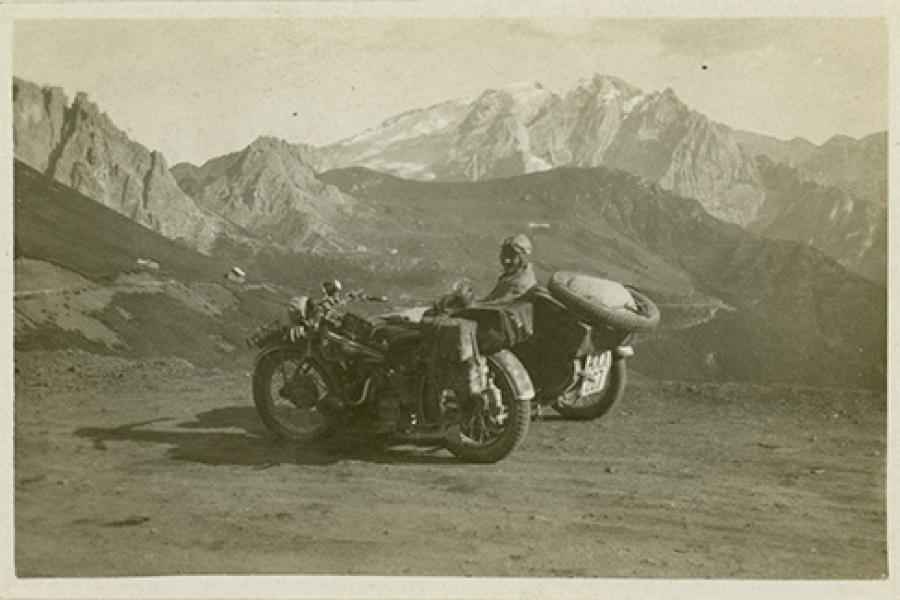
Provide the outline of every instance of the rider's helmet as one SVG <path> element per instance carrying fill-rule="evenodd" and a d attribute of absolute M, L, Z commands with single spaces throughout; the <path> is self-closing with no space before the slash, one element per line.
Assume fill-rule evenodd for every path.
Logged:
<path fill-rule="evenodd" d="M 533 247 L 532 243 L 528 237 L 523 234 L 519 234 L 507 238 L 502 242 L 501 249 L 509 249 L 523 255 L 528 255 L 532 253 Z"/>

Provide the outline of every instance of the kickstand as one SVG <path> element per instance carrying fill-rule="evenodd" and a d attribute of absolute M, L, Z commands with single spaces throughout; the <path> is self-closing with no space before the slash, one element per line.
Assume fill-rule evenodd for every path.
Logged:
<path fill-rule="evenodd" d="M 543 407 L 540 403 L 536 403 L 538 404 L 533 405 L 532 416 L 532 420 L 537 421 L 543 421 Z"/>

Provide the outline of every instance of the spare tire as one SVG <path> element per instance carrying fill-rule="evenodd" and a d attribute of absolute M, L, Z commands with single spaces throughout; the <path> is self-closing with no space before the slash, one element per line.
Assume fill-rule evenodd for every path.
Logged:
<path fill-rule="evenodd" d="M 654 328 L 658 324 L 660 316 L 658 309 L 652 301 L 639 291 L 624 286 L 617 282 L 569 272 L 559 271 L 552 275 L 548 284 L 548 290 L 553 297 L 568 308 L 579 318 L 592 325 L 608 326 L 617 329 L 630 332 L 644 332 Z"/>

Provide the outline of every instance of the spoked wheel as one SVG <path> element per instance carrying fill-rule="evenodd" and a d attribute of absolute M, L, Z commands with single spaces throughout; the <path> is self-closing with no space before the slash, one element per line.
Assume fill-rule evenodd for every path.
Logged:
<path fill-rule="evenodd" d="M 335 390 L 328 373 L 321 364 L 300 352 L 287 349 L 276 349 L 261 357 L 258 361 L 253 377 L 253 396 L 259 415 L 266 426 L 277 435 L 282 438 L 306 442 L 323 438 L 332 432 L 332 422 L 328 416 L 320 411 L 321 401 Z"/>
<path fill-rule="evenodd" d="M 509 374 L 495 355 L 488 358 L 490 384 L 480 397 L 460 407 L 458 434 L 454 434 L 448 442 L 448 449 L 457 457 L 466 461 L 481 463 L 494 463 L 504 458 L 517 448 L 525 438 L 530 418 L 531 408 L 531 397 L 527 395 L 517 395 Z M 509 353 L 508 359 L 519 361 Z"/>
<path fill-rule="evenodd" d="M 586 375 L 582 377 L 574 389 L 560 396 L 553 404 L 553 408 L 565 418 L 571 420 L 593 420 L 608 414 L 623 394 L 626 382 L 626 364 L 623 358 L 614 358 L 610 350 L 600 354 L 592 355 L 586 369 Z"/>

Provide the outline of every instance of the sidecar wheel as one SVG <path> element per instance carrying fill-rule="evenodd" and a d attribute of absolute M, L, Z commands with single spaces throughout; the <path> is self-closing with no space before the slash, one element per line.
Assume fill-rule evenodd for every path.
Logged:
<path fill-rule="evenodd" d="M 623 394 L 626 386 L 626 360 L 611 358 L 612 363 L 607 374 L 605 384 L 602 389 L 578 398 L 575 391 L 571 391 L 556 400 L 552 406 L 560 415 L 569 420 L 594 420 L 609 414 Z"/>
<path fill-rule="evenodd" d="M 460 419 L 460 430 L 458 435 L 449 440 L 447 446 L 452 454 L 464 461 L 479 463 L 495 463 L 512 453 L 524 440 L 529 426 L 532 394 L 517 394 L 512 378 L 505 364 L 514 361 L 524 372 L 524 368 L 513 354 L 505 350 L 490 356 L 487 360 L 493 382 L 501 392 L 503 423 L 498 423 L 497 416 L 490 416 L 486 411 L 469 413 Z"/>
<path fill-rule="evenodd" d="M 327 370 L 318 362 L 307 357 L 303 353 L 290 349 L 274 349 L 259 358 L 253 374 L 253 392 L 254 402 L 261 419 L 268 429 L 281 438 L 303 442 L 309 442 L 321 439 L 332 433 L 334 429 L 332 419 L 318 410 L 320 400 L 335 389 Z"/>

